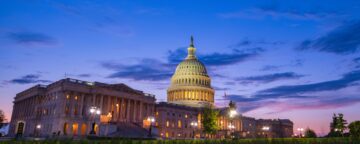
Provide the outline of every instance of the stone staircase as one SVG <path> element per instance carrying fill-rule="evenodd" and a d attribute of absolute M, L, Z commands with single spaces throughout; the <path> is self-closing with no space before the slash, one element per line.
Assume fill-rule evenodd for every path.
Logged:
<path fill-rule="evenodd" d="M 148 138 L 148 130 L 144 128 L 139 125 L 132 123 L 125 122 L 121 122 L 116 124 L 117 128 L 115 132 L 109 134 L 108 137 L 113 137 L 130 138 Z"/>

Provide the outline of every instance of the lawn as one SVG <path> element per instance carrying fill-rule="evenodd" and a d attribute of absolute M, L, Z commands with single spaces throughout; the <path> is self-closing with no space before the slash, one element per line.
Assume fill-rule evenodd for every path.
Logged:
<path fill-rule="evenodd" d="M 273 139 L 250 139 L 228 140 L 133 140 L 125 139 L 103 140 L 70 140 L 72 139 L 64 140 L 55 140 L 33 141 L 26 141 L 22 140 L 14 141 L 16 140 L 5 141 L 1 141 L 0 144 L 360 144 L 360 139 L 344 138 L 300 138 L 302 139 L 296 138 L 277 138 Z"/>

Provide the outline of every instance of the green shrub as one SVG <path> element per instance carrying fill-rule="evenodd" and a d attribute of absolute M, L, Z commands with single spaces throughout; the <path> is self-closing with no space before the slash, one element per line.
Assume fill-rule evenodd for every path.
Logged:
<path fill-rule="evenodd" d="M 93 140 L 84 139 L 82 140 L 74 140 L 70 139 L 60 140 L 52 140 L 36 141 L 14 140 L 4 141 L 0 141 L 0 144 L 359 144 L 360 140 L 352 138 L 343 138 L 338 138 L 281 138 L 267 139 L 263 138 L 259 139 L 237 139 L 231 140 L 227 139 L 205 140 L 142 140 L 120 139 L 115 139 Z"/>

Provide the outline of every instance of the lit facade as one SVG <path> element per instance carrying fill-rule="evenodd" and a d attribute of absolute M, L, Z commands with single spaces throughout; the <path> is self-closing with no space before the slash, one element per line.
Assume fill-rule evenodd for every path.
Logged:
<path fill-rule="evenodd" d="M 193 43 L 193 38 L 191 38 L 191 43 L 188 49 L 188 55 L 177 67 L 174 74 L 171 79 L 171 84 L 167 91 L 167 102 L 195 107 L 214 106 L 214 91 L 211 85 L 211 80 L 207 73 L 206 66 L 205 68 L 204 64 L 197 59 L 195 53 L 196 49 Z"/>
<path fill-rule="evenodd" d="M 25 136 L 51 136 L 56 135 L 68 137 L 79 137 L 88 135 L 91 130 L 93 121 L 96 123 L 95 130 L 98 135 L 103 135 L 114 129 L 117 124 L 131 125 L 135 128 L 137 127 L 135 124 L 141 125 L 144 119 L 149 116 L 153 115 L 155 104 L 155 96 L 146 94 L 141 91 L 133 89 L 123 84 L 107 84 L 96 82 L 89 82 L 72 79 L 64 79 L 48 85 L 37 85 L 20 93 L 15 97 L 12 116 L 10 124 L 9 136 L 14 136 L 18 135 Z M 96 107 L 100 111 L 99 115 L 89 113 L 91 107 Z M 111 127 L 105 127 L 111 123 Z"/>

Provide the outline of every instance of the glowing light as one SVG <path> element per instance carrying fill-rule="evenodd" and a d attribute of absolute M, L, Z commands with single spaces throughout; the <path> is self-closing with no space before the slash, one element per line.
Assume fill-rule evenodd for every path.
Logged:
<path fill-rule="evenodd" d="M 270 128 L 269 126 L 263 126 L 262 129 L 263 131 L 267 131 L 271 129 Z"/>
<path fill-rule="evenodd" d="M 235 110 L 230 110 L 229 114 L 230 118 L 232 118 L 236 116 L 237 115 L 237 111 Z"/>

